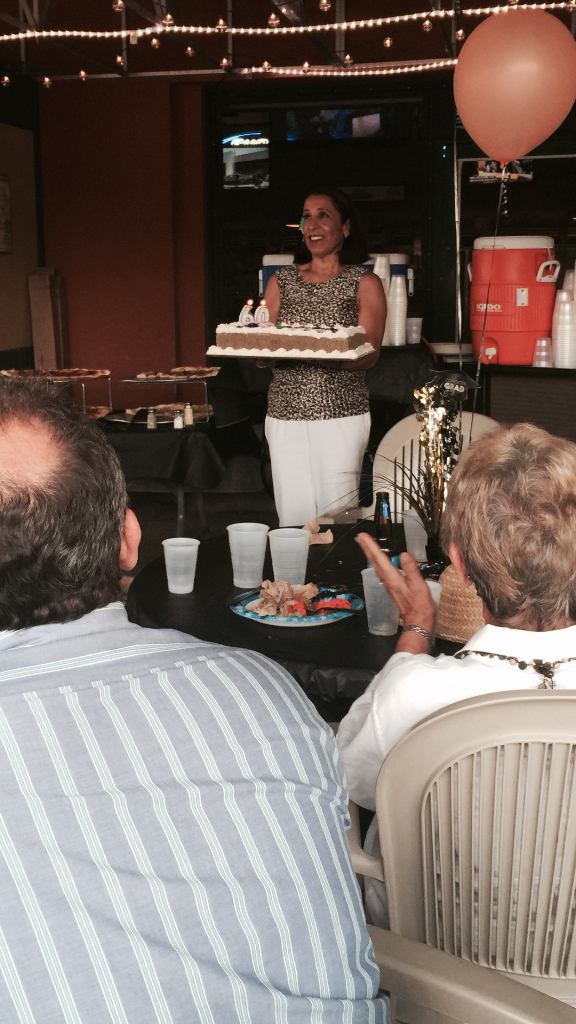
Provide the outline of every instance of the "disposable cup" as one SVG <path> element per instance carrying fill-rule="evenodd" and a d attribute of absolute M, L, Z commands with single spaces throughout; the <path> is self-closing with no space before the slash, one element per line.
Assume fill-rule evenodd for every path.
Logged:
<path fill-rule="evenodd" d="M 374 635 L 391 636 L 396 634 L 398 628 L 399 612 L 384 584 L 379 579 L 374 569 L 370 567 L 361 571 L 369 632 Z"/>
<path fill-rule="evenodd" d="M 550 338 L 540 338 L 536 340 L 532 365 L 534 367 L 540 367 L 551 368 L 554 364 L 552 348 L 552 343 Z"/>
<path fill-rule="evenodd" d="M 407 551 L 412 554 L 418 562 L 425 562 L 427 558 L 426 551 L 427 534 L 425 529 L 418 514 L 415 510 L 407 510 L 403 512 L 403 522 L 405 537 Z"/>
<path fill-rule="evenodd" d="M 436 636 L 436 628 L 439 604 L 442 591 L 442 584 L 436 581 L 426 580 L 427 584 L 436 607 L 434 622 L 434 627 L 432 633 L 432 645 L 434 644 Z"/>
<path fill-rule="evenodd" d="M 193 591 L 198 551 L 200 542 L 194 538 L 170 538 L 163 541 L 167 580 L 169 592 L 173 594 L 187 594 Z"/>
<path fill-rule="evenodd" d="M 421 338 L 423 318 L 407 318 L 406 323 L 406 336 L 407 344 L 418 344 Z"/>
<path fill-rule="evenodd" d="M 296 528 L 280 528 L 269 532 L 274 580 L 284 580 L 292 584 L 305 584 L 305 579 L 310 539 L 311 535 L 309 531 Z"/>
<path fill-rule="evenodd" d="M 261 586 L 263 578 L 263 568 L 269 527 L 264 524 L 247 522 L 232 524 L 227 527 L 229 539 L 233 571 L 233 586 L 249 588 Z"/>

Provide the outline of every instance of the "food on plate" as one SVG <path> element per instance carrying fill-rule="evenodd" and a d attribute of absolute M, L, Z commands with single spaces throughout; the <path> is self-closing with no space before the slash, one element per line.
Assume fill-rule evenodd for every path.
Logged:
<path fill-rule="evenodd" d="M 96 419 L 102 418 L 108 415 L 111 411 L 110 406 L 99 406 L 87 405 L 85 411 L 89 418 Z"/>
<path fill-rule="evenodd" d="M 312 614 L 317 615 L 328 614 L 338 610 L 350 610 L 351 604 L 348 599 L 336 596 L 332 597 L 322 597 L 315 601 L 320 592 L 318 587 L 312 583 L 301 585 L 291 584 L 285 581 L 271 581 L 265 580 L 262 585 L 259 598 L 246 605 L 247 610 L 255 612 L 260 616 L 305 617 Z"/>

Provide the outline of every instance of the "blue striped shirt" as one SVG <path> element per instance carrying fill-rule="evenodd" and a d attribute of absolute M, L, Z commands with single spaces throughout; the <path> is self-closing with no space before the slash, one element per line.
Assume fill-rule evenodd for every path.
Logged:
<path fill-rule="evenodd" d="M 387 1014 L 385 1001 L 377 998 L 378 974 L 347 849 L 347 791 L 333 736 L 288 674 L 259 654 L 207 644 L 175 631 L 147 630 L 129 623 L 122 605 L 109 605 L 74 622 L 0 633 L 0 1021 L 4 1024 L 282 1024 L 383 1024 Z"/>

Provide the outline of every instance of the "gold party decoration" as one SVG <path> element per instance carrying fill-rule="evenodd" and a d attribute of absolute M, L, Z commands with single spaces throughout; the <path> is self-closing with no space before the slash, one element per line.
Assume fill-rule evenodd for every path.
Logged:
<path fill-rule="evenodd" d="M 344 64 L 348 66 L 352 64 L 353 60 L 352 56 L 348 53 L 347 53 L 344 58 Z"/>
<path fill-rule="evenodd" d="M 428 19 L 426 19 L 423 23 L 422 27 L 425 32 L 430 32 L 432 28 L 432 22 Z"/>
<path fill-rule="evenodd" d="M 2 75 L 1 83 L 2 87 L 6 87 L 10 85 L 10 79 L 8 75 L 4 75 L 3 77 Z"/>
<path fill-rule="evenodd" d="M 457 40 L 459 41 L 463 41 L 466 35 L 465 31 L 461 28 L 456 31 L 455 35 Z"/>
<path fill-rule="evenodd" d="M 191 58 L 195 55 L 195 51 L 193 47 L 192 46 L 188 46 L 185 52 L 188 57 Z"/>
<path fill-rule="evenodd" d="M 124 67 L 124 59 L 122 55 L 117 55 L 115 61 L 116 59 L 116 64 L 120 67 Z"/>
<path fill-rule="evenodd" d="M 220 67 L 224 70 L 228 69 L 230 65 L 230 61 L 227 57 L 223 57 L 220 62 Z"/>
<path fill-rule="evenodd" d="M 384 38 L 383 43 L 384 48 L 388 48 L 392 47 L 393 43 L 393 42 L 392 38 L 388 36 Z"/>
<path fill-rule="evenodd" d="M 155 49 L 159 48 L 161 44 L 159 38 L 155 36 L 151 40 L 151 47 Z"/>
<path fill-rule="evenodd" d="M 46 88 L 50 88 L 52 84 L 52 79 L 48 76 L 44 76 L 43 81 L 43 86 Z"/>
<path fill-rule="evenodd" d="M 277 28 L 280 24 L 280 18 L 276 12 L 272 12 L 269 16 L 268 21 L 268 26 L 271 28 Z"/>
<path fill-rule="evenodd" d="M 327 12 L 330 10 L 331 6 L 331 0 L 319 0 L 319 9 L 323 12 Z"/>
<path fill-rule="evenodd" d="M 167 12 L 162 20 L 162 24 L 167 27 L 173 26 L 174 24 L 174 19 L 171 13 Z"/>
<path fill-rule="evenodd" d="M 305 61 L 302 66 L 302 71 L 305 75 L 306 74 L 310 71 L 310 63 L 307 61 Z"/>
<path fill-rule="evenodd" d="M 79 73 L 79 77 L 82 79 L 80 80 L 86 81 L 87 77 L 87 72 L 84 70 L 80 70 Z"/>
<path fill-rule="evenodd" d="M 261 67 L 264 72 L 269 72 L 271 69 L 271 63 L 266 60 L 262 63 Z"/>
<path fill-rule="evenodd" d="M 217 31 L 222 32 L 224 32 L 226 28 L 226 23 L 224 19 L 220 18 L 217 23 L 216 26 Z"/>

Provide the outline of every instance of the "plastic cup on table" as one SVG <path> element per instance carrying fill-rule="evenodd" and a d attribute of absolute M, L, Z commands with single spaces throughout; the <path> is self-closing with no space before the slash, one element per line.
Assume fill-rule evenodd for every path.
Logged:
<path fill-rule="evenodd" d="M 198 551 L 200 541 L 190 538 L 177 537 L 166 539 L 163 543 L 169 593 L 182 595 L 191 593 L 194 587 L 194 583 Z"/>
<path fill-rule="evenodd" d="M 442 589 L 442 584 L 436 581 L 426 580 L 427 584 L 436 607 L 434 623 L 434 627 L 432 633 L 432 647 L 436 638 L 436 626 L 439 606 Z"/>
<path fill-rule="evenodd" d="M 274 581 L 283 580 L 291 584 L 305 584 L 306 569 L 311 535 L 309 531 L 297 528 L 280 528 L 269 532 Z"/>
<path fill-rule="evenodd" d="M 393 636 L 397 633 L 399 618 L 399 611 L 385 586 L 379 579 L 374 569 L 370 567 L 361 571 L 369 633 L 374 635 Z"/>
<path fill-rule="evenodd" d="M 424 526 L 418 514 L 415 510 L 410 509 L 403 512 L 403 522 L 406 546 L 407 551 L 419 562 L 425 562 L 427 558 L 426 551 L 427 534 Z"/>
<path fill-rule="evenodd" d="M 423 318 L 406 318 L 406 336 L 407 344 L 418 344 L 421 338 Z"/>
<path fill-rule="evenodd" d="M 229 539 L 233 571 L 233 582 L 235 587 L 251 588 L 260 586 L 263 580 L 263 570 L 269 527 L 260 523 L 245 522 L 232 524 L 227 527 Z"/>

